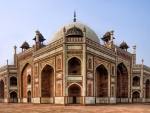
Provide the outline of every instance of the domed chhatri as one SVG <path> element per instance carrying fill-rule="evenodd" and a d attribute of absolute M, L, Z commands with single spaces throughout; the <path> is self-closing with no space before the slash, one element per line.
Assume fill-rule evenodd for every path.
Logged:
<path fill-rule="evenodd" d="M 123 49 L 127 50 L 129 47 L 126 43 L 126 42 L 123 41 L 120 45 L 119 47 L 122 49 Z"/>
<path fill-rule="evenodd" d="M 34 31 L 37 32 L 35 33 L 39 35 L 39 42 L 42 42 L 46 40 L 40 32 L 39 30 Z M 36 36 L 32 39 L 36 41 Z"/>
<path fill-rule="evenodd" d="M 22 52 L 25 48 L 26 49 L 30 48 L 28 43 L 26 41 L 24 42 L 23 43 L 20 48 L 22 48 Z"/>
<path fill-rule="evenodd" d="M 110 32 L 106 32 L 102 38 L 101 39 L 106 43 L 110 42 L 108 41 L 113 41 L 113 39 L 115 39 L 113 36 L 114 31 L 112 29 Z"/>
<path fill-rule="evenodd" d="M 92 29 L 85 25 L 81 23 L 76 22 L 72 22 L 67 24 L 66 24 L 59 28 L 54 34 L 51 38 L 51 39 L 50 43 L 54 42 L 62 38 L 63 36 L 64 38 L 64 32 L 63 31 L 65 26 L 65 28 L 67 33 L 70 32 L 68 33 L 72 33 L 70 31 L 72 30 L 76 30 L 76 34 L 78 31 L 78 34 L 79 32 L 81 37 L 83 35 L 82 31 L 83 32 L 82 30 L 86 29 L 86 36 L 87 38 L 92 40 L 98 43 L 100 43 L 100 41 L 98 37 L 94 31 Z M 68 34 L 66 34 L 67 35 L 68 37 Z M 74 32 L 75 34 L 75 31 Z"/>

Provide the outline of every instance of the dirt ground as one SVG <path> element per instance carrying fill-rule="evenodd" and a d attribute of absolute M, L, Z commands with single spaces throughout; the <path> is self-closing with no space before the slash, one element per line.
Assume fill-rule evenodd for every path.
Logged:
<path fill-rule="evenodd" d="M 46 104 L 18 104 L 10 103 L 8 104 L 4 103 L 0 103 L 0 113 L 150 113 L 150 104 L 124 104 L 108 105 L 90 106 L 53 106 Z"/>

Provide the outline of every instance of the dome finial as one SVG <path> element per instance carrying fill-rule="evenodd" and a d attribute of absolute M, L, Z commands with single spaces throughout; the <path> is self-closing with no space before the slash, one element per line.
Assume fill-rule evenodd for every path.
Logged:
<path fill-rule="evenodd" d="M 76 22 L 76 11 L 74 11 L 74 22 Z"/>

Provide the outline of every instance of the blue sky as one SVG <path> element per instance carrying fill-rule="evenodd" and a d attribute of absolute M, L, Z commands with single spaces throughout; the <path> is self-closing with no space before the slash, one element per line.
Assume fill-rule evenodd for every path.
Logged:
<path fill-rule="evenodd" d="M 65 24 L 73 21 L 73 13 L 76 9 L 77 21 L 78 22 L 85 24 L 95 31 L 100 39 L 107 31 L 114 30 L 114 36 L 115 38 L 114 43 L 119 46 L 122 41 L 126 42 L 130 48 L 127 50 L 133 54 L 133 45 L 137 45 L 137 64 L 141 64 L 141 60 L 144 59 L 144 64 L 150 67 L 150 49 L 149 51 L 150 45 L 150 21 L 149 23 L 150 17 L 150 0 L 12 0 L 1 0 L 0 3 L 0 67 L 6 65 L 6 60 L 9 59 L 9 64 L 13 64 L 13 57 L 14 51 L 13 46 L 16 45 L 17 47 L 17 53 L 22 52 L 20 47 L 24 41 L 28 42 L 31 47 L 34 43 L 33 39 L 35 35 L 35 30 L 39 30 L 43 35 L 46 39 L 45 44 L 49 44 L 51 37 L 56 30 L 60 27 Z M 102 40 L 100 40 L 100 43 L 103 44 Z"/>

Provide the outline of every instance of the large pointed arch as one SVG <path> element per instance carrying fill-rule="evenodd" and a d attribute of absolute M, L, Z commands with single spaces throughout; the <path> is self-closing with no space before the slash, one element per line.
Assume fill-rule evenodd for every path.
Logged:
<path fill-rule="evenodd" d="M 21 97 L 23 98 L 27 98 L 27 90 L 28 82 L 28 78 L 27 80 L 28 75 L 30 75 L 32 79 L 32 75 L 33 71 L 32 73 L 33 67 L 30 63 L 26 63 L 22 70 L 21 75 Z M 31 82 L 31 88 L 32 86 L 32 80 Z"/>
<path fill-rule="evenodd" d="M 108 72 L 106 68 L 102 63 L 101 65 L 99 65 L 96 69 L 96 73 L 95 71 L 96 75 L 96 97 L 108 97 Z"/>
<path fill-rule="evenodd" d="M 117 65 L 117 98 L 121 98 L 119 99 L 124 98 L 128 98 L 128 72 L 126 67 L 123 62 Z"/>
<path fill-rule="evenodd" d="M 54 95 L 54 69 L 50 64 L 49 66 L 48 64 L 44 66 L 41 72 L 41 97 L 53 97 Z"/>

